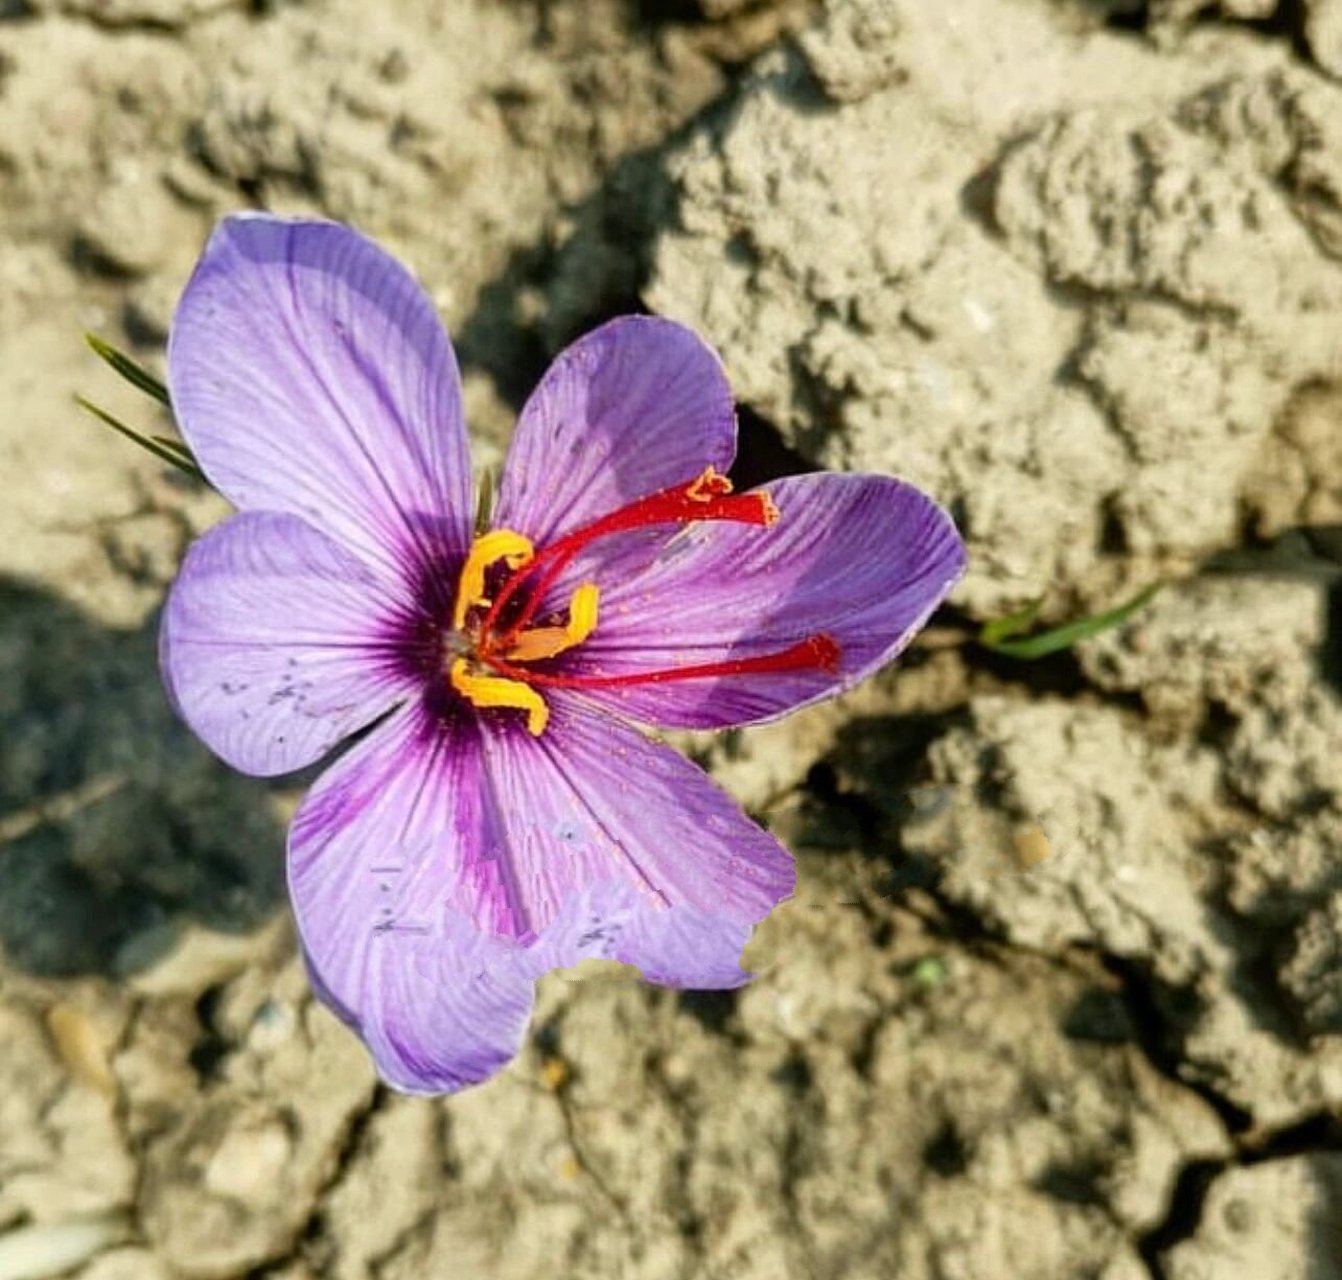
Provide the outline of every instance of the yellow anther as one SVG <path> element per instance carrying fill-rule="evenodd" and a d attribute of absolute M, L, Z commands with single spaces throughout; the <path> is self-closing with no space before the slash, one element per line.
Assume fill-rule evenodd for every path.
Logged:
<path fill-rule="evenodd" d="M 587 639 L 596 628 L 598 620 L 599 590 L 595 583 L 585 582 L 576 589 L 570 601 L 570 615 L 566 629 L 574 645 Z"/>
<path fill-rule="evenodd" d="M 475 540 L 461 574 L 453 614 L 453 627 L 459 629 L 463 626 L 468 612 L 474 606 L 487 604 L 484 595 L 485 574 L 488 567 L 503 559 L 513 570 L 533 559 L 534 547 L 528 538 L 511 530 L 499 529 L 486 533 Z"/>
<path fill-rule="evenodd" d="M 533 736 L 541 736 L 548 722 L 549 709 L 536 690 L 522 682 L 502 677 L 471 673 L 466 658 L 458 658 L 452 663 L 449 676 L 452 687 L 475 706 L 484 708 L 489 707 L 512 708 L 527 711 L 527 728 Z"/>
<path fill-rule="evenodd" d="M 570 601 L 568 622 L 563 626 L 541 627 L 521 632 L 508 651 L 507 658 L 509 662 L 527 662 L 552 657 L 586 640 L 596 628 L 598 619 L 599 588 L 593 583 L 587 582 L 577 587 Z"/>

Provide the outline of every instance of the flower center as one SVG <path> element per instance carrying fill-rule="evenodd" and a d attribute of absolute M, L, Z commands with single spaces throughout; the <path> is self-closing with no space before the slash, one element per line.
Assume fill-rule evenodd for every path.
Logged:
<path fill-rule="evenodd" d="M 454 644 L 447 647 L 447 673 L 452 687 L 475 706 L 525 710 L 529 732 L 539 737 L 548 722 L 549 708 L 537 687 L 596 689 L 725 676 L 809 669 L 834 670 L 840 648 L 829 635 L 817 634 L 773 655 L 608 676 L 534 670 L 529 664 L 555 657 L 585 641 L 598 626 L 599 587 L 584 581 L 572 592 L 566 618 L 533 626 L 544 599 L 563 570 L 581 550 L 600 538 L 648 526 L 722 520 L 769 528 L 781 517 L 770 496 L 764 493 L 733 495 L 730 481 L 710 467 L 691 483 L 672 487 L 639 500 L 556 540 L 538 553 L 524 534 L 496 528 L 476 539 L 460 576 L 453 614 L 454 637 L 466 640 L 467 656 Z"/>

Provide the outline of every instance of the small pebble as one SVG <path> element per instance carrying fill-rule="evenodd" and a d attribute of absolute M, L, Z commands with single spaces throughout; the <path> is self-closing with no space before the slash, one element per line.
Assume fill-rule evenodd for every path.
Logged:
<path fill-rule="evenodd" d="M 1035 868 L 1047 860 L 1051 853 L 1051 845 L 1047 836 L 1039 826 L 1034 825 L 1018 829 L 1013 833 L 1012 840 L 1015 859 L 1021 868 L 1027 870 Z"/>
<path fill-rule="evenodd" d="M 49 1008 L 46 1015 L 47 1029 L 62 1061 L 74 1078 L 111 1098 L 116 1092 L 116 1082 L 109 1063 L 106 1044 L 93 1021 L 84 1011 L 67 1002 L 58 1002 Z"/>
<path fill-rule="evenodd" d="M 570 1077 L 570 1071 L 565 1061 L 557 1057 L 549 1057 L 543 1062 L 540 1073 L 542 1081 L 546 1088 L 553 1092 L 557 1092 L 566 1084 Z"/>
<path fill-rule="evenodd" d="M 18 1228 L 0 1236 L 0 1280 L 41 1280 L 60 1275 L 81 1265 L 125 1235 L 125 1222 L 119 1214 L 106 1214 L 95 1217 L 70 1219 L 63 1222 L 37 1224 Z"/>

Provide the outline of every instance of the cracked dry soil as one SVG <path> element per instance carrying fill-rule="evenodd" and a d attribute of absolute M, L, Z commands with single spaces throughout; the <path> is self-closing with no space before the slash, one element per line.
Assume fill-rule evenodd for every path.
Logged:
<path fill-rule="evenodd" d="M 668 1280 L 1337 1280 L 1342 1274 L 1342 2 L 1330 0 L 338 0 L 0 0 L 0 714 L 0 1276 L 127 1280 L 399 1280 L 584 1276 Z M 147 414 L 81 348 L 89 327 L 157 362 L 173 303 L 214 216 L 247 204 L 353 220 L 415 266 L 459 343 L 477 446 L 498 456 L 515 409 L 549 354 L 596 319 L 642 307 L 694 324 L 721 350 L 742 403 L 745 480 L 817 464 L 900 472 L 936 492 L 963 525 L 974 567 L 950 607 L 894 673 L 785 723 L 684 744 L 798 853 L 801 889 L 751 943 L 759 981 L 734 996 L 659 992 L 617 969 L 551 975 L 524 1055 L 491 1084 L 446 1101 L 405 1100 L 378 1087 L 360 1047 L 308 994 L 283 902 L 282 831 L 302 786 L 233 778 L 172 721 L 153 668 L 155 614 L 184 545 L 225 510 L 76 416 L 76 390 L 147 426 Z M 1034 666 L 991 657 L 962 641 L 982 620 L 1044 593 L 1048 619 L 1103 606 L 1157 579 L 1166 589 L 1124 628 Z"/>

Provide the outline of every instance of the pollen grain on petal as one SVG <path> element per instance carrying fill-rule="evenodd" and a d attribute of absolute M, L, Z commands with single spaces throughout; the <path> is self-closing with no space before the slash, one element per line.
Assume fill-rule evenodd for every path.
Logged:
<path fill-rule="evenodd" d="M 482 708 L 513 708 L 527 712 L 527 728 L 531 734 L 538 737 L 543 733 L 549 718 L 548 706 L 537 691 L 523 682 L 498 676 L 482 675 L 472 672 L 466 658 L 458 658 L 452 664 L 449 674 L 450 683 L 455 690 L 475 706 Z"/>

